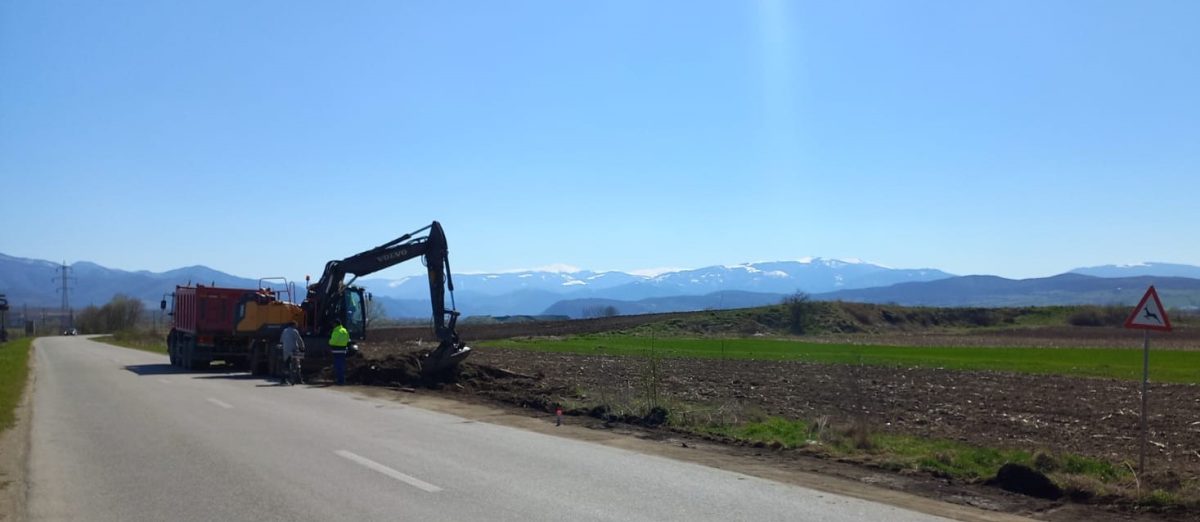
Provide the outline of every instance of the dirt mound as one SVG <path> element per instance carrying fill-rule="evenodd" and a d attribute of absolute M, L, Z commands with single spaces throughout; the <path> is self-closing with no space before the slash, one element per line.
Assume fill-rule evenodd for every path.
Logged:
<path fill-rule="evenodd" d="M 1063 491 L 1057 486 L 1045 475 L 1031 468 L 1019 464 L 1009 463 L 1002 466 L 995 477 L 985 482 L 986 485 L 994 486 L 1012 492 L 1049 500 L 1057 500 L 1063 496 Z"/>
<path fill-rule="evenodd" d="M 420 361 L 423 354 L 418 352 L 389 354 L 384 359 L 370 360 L 362 358 L 352 358 L 347 360 L 346 378 L 348 383 L 376 386 L 407 386 L 424 384 L 421 372 L 421 366 Z"/>
<path fill-rule="evenodd" d="M 600 405 L 589 408 L 583 408 L 566 411 L 567 415 L 583 415 L 602 420 L 608 423 L 621 423 L 649 427 L 657 427 L 666 424 L 669 414 L 666 408 L 659 406 L 652 407 L 644 416 L 631 413 L 619 414 L 614 413 L 609 405 Z"/>
<path fill-rule="evenodd" d="M 450 384 L 460 387 L 471 387 L 479 389 L 500 390 L 511 388 L 524 392 L 531 385 L 541 380 L 541 375 L 527 375 L 486 364 L 463 362 L 450 371 L 428 374 L 422 371 L 425 358 L 430 354 L 430 350 L 417 350 L 406 352 L 389 353 L 379 358 L 355 358 L 347 361 L 347 381 L 351 383 L 370 386 L 390 386 L 399 387 L 414 386 L 437 388 Z"/>

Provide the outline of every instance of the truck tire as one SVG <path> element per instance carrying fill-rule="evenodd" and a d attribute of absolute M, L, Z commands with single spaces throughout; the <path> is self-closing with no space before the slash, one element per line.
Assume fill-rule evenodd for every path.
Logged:
<path fill-rule="evenodd" d="M 174 365 L 175 361 L 173 348 L 174 338 L 174 331 L 169 332 L 166 338 L 166 345 L 168 350 L 168 354 L 169 360 L 171 365 Z"/>
<path fill-rule="evenodd" d="M 258 342 L 253 344 L 251 347 L 248 366 L 249 366 L 249 372 L 253 375 L 262 375 L 268 373 L 268 365 L 266 359 L 266 353 L 265 343 Z"/>
<path fill-rule="evenodd" d="M 181 364 L 180 366 L 184 367 L 184 370 L 192 370 L 192 353 L 196 352 L 196 340 L 189 336 L 185 342 L 184 340 L 184 348 L 180 354 Z"/>
<path fill-rule="evenodd" d="M 273 350 L 266 351 L 267 367 L 267 372 L 269 377 L 278 377 L 282 375 L 282 370 L 281 365 L 276 355 Z"/>
<path fill-rule="evenodd" d="M 191 362 L 191 369 L 196 370 L 200 370 L 207 369 L 210 365 L 211 361 L 205 359 L 201 356 L 197 356 L 199 351 L 194 341 L 191 345 L 192 351 L 190 356 Z"/>
<path fill-rule="evenodd" d="M 251 346 L 250 354 L 248 358 L 247 367 L 248 365 L 247 371 L 252 375 L 258 375 L 258 363 L 259 357 L 258 352 L 257 345 Z"/>

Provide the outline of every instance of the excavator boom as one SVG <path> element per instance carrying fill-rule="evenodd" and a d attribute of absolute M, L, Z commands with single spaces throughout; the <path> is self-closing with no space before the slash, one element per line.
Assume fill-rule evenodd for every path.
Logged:
<path fill-rule="evenodd" d="M 329 261 L 320 279 L 309 287 L 306 303 L 314 335 L 328 335 L 334 325 L 344 314 L 343 305 L 345 288 L 357 278 L 418 257 L 423 257 L 427 268 L 434 330 L 440 344 L 422 360 L 422 372 L 429 375 L 449 370 L 468 355 L 471 350 L 457 337 L 456 324 L 460 312 L 445 307 L 445 296 L 447 288 L 453 296 L 453 284 L 449 264 L 446 237 L 439 222 L 433 221 L 430 225 L 409 233 L 379 246 L 344 259 Z M 353 276 L 349 284 L 343 281 L 347 275 Z"/>

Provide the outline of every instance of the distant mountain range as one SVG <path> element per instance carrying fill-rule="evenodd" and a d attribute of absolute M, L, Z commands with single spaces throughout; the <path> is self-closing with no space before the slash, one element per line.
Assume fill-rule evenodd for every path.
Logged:
<path fill-rule="evenodd" d="M 1151 284 L 1155 285 L 1159 295 L 1166 307 L 1195 309 L 1200 307 L 1200 279 L 1146 275 L 1127 277 L 1098 277 L 1072 272 L 1051 277 L 1015 280 L 992 276 L 967 276 L 920 283 L 903 283 L 881 288 L 847 290 L 813 295 L 813 299 L 945 307 L 968 306 L 1030 306 L 1084 304 L 1109 305 L 1136 305 Z"/>
<path fill-rule="evenodd" d="M 1070 273 L 1074 273 L 1099 277 L 1111 278 L 1145 276 L 1178 277 L 1200 279 L 1200 267 L 1191 265 L 1164 263 L 1152 263 L 1146 263 L 1123 265 L 1108 265 L 1073 269 Z"/>
<path fill-rule="evenodd" d="M 808 258 L 796 260 L 707 267 L 645 276 L 620 272 L 573 272 L 529 271 L 483 274 L 454 274 L 455 302 L 466 315 L 563 315 L 578 317 L 614 311 L 624 314 L 746 307 L 773 304 L 798 291 L 817 299 L 859 301 L 938 306 L 999 306 L 1091 303 L 1098 304 L 1132 304 L 1152 281 L 1156 283 L 1167 306 L 1188 307 L 1200 306 L 1200 266 L 1154 263 L 1079 268 L 1067 274 L 1046 278 L 1013 280 L 992 276 L 956 276 L 937 269 L 894 269 L 856 260 Z M 152 307 L 177 284 L 196 283 L 252 288 L 259 284 L 259 280 L 234 276 L 199 265 L 160 273 L 111 269 L 88 262 L 72 263 L 71 301 L 74 308 L 104 303 L 120 292 L 143 300 Z M 7 294 L 10 304 L 57 308 L 61 300 L 52 281 L 59 263 L 0 255 L 0 293 Z M 356 282 L 368 289 L 392 317 L 424 317 L 430 314 L 427 282 L 423 276 L 394 279 L 364 279 Z"/>
<path fill-rule="evenodd" d="M 104 305 L 117 293 L 122 293 L 156 305 L 164 295 L 173 291 L 176 284 L 199 282 L 221 286 L 254 288 L 258 280 L 237 277 L 199 265 L 157 273 L 146 271 L 133 272 L 108 268 L 87 261 L 70 264 L 68 285 L 72 307 L 79 310 L 89 304 Z M 53 281 L 63 276 L 60 263 L 14 257 L 0 254 L 0 294 L 6 294 L 11 305 L 25 305 L 33 307 L 58 307 L 61 302 L 61 282 Z"/>
<path fill-rule="evenodd" d="M 675 271 L 652 276 L 644 276 L 618 272 L 564 272 L 530 271 L 484 274 L 455 274 L 454 280 L 458 302 L 469 305 L 472 313 L 482 315 L 532 314 L 549 313 L 553 305 L 564 300 L 604 300 L 610 302 L 631 302 L 658 298 L 671 302 L 674 298 L 703 296 L 721 292 L 741 292 L 775 295 L 767 301 L 778 302 L 780 296 L 800 291 L 813 293 L 891 285 L 902 282 L 929 281 L 953 277 L 948 273 L 934 269 L 893 269 L 856 260 L 806 258 L 801 260 L 755 263 Z M 428 287 L 424 276 L 399 279 L 366 279 L 358 281 L 384 302 L 389 312 L 407 315 L 416 310 L 421 316 L 427 313 Z M 623 313 L 638 307 L 631 305 L 616 307 Z M 668 306 L 662 311 L 677 311 L 678 307 Z M 697 302 L 693 299 L 678 302 Z"/>

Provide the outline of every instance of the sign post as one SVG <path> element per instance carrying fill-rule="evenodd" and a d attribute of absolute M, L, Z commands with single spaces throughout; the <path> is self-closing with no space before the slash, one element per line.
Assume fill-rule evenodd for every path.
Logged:
<path fill-rule="evenodd" d="M 1141 443 L 1139 459 L 1139 473 L 1146 473 L 1145 460 L 1148 443 L 1148 379 L 1149 349 L 1149 330 L 1171 331 L 1170 321 L 1153 285 L 1151 285 L 1139 303 L 1125 322 L 1124 327 L 1132 329 L 1140 329 L 1144 330 L 1143 347 L 1143 376 L 1141 392 L 1141 412 L 1140 417 Z"/>

